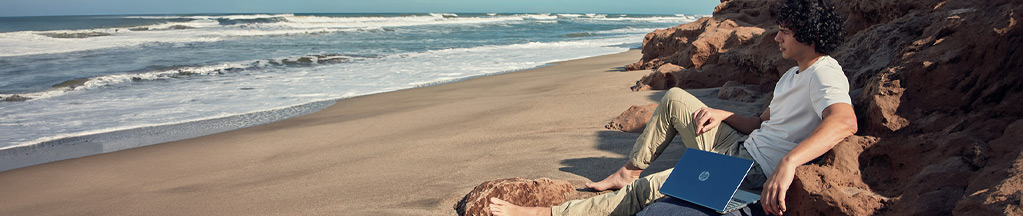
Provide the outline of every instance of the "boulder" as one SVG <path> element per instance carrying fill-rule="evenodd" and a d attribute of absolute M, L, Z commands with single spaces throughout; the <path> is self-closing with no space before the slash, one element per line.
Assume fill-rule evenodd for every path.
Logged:
<path fill-rule="evenodd" d="M 614 119 L 605 126 L 606 129 L 617 130 L 633 133 L 641 133 L 645 128 L 657 106 L 657 102 L 645 105 L 634 105 Z"/>
<path fill-rule="evenodd" d="M 548 207 L 560 204 L 566 201 L 566 195 L 575 191 L 573 185 L 566 181 L 543 178 L 533 180 L 518 178 L 510 178 L 506 179 L 498 179 L 484 182 L 476 187 L 453 206 L 458 215 L 491 215 L 489 207 L 491 197 L 496 197 L 516 205 L 530 207 Z"/>
<path fill-rule="evenodd" d="M 717 96 L 721 99 L 737 101 L 744 102 L 754 102 L 757 96 L 756 97 L 757 92 L 750 87 L 740 85 L 738 81 L 728 81 L 721 87 Z"/>
<path fill-rule="evenodd" d="M 183 25 L 175 25 L 168 27 L 168 29 L 173 30 L 190 29 L 194 29 L 195 27 Z"/>
<path fill-rule="evenodd" d="M 684 69 L 676 65 L 668 63 L 662 66 L 642 78 L 631 88 L 633 91 L 654 90 L 665 90 L 675 86 L 677 82 L 676 74 L 681 73 Z"/>

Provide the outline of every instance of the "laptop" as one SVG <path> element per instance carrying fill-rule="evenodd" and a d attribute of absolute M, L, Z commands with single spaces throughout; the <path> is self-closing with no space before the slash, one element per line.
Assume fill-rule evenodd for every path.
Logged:
<path fill-rule="evenodd" d="M 661 193 L 702 206 L 712 209 L 722 214 L 727 213 L 754 203 L 760 201 L 760 195 L 737 189 L 753 165 L 753 161 L 745 159 L 690 148 L 686 150 L 660 189 Z"/>

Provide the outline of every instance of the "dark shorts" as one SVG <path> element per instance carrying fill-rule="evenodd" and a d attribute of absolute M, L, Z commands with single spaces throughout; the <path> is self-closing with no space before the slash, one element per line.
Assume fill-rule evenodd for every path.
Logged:
<path fill-rule="evenodd" d="M 718 213 L 714 210 L 671 197 L 667 197 L 649 205 L 636 215 L 639 216 L 679 216 L 702 215 L 717 215 L 740 216 L 766 216 L 767 214 L 762 210 L 762 206 L 758 203 L 752 204 L 740 209 L 724 214 Z"/>

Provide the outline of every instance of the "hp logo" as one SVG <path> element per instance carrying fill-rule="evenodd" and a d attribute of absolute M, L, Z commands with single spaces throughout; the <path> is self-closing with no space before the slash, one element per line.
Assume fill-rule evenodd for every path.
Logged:
<path fill-rule="evenodd" d="M 704 171 L 699 175 L 698 179 L 701 181 L 706 181 L 709 177 L 710 173 L 708 171 Z"/>

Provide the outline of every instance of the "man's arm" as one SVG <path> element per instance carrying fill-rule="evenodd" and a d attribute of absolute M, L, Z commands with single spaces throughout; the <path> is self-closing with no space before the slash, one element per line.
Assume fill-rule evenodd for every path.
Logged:
<path fill-rule="evenodd" d="M 717 127 L 722 122 L 727 124 L 742 134 L 750 134 L 753 130 L 758 129 L 763 121 L 767 121 L 770 117 L 770 109 L 765 110 L 765 112 L 758 117 L 752 117 L 737 115 L 734 113 L 728 111 L 706 107 L 704 107 L 694 113 L 694 118 L 698 123 L 697 125 L 698 135 Z"/>
<path fill-rule="evenodd" d="M 782 158 L 774 172 L 765 183 L 762 195 L 762 204 L 765 212 L 773 214 L 780 215 L 787 210 L 784 200 L 788 189 L 794 177 L 796 167 L 806 163 L 824 154 L 841 141 L 857 132 L 857 120 L 852 105 L 844 103 L 836 103 L 825 108 L 822 113 L 823 119 L 821 123 L 810 135 Z"/>

